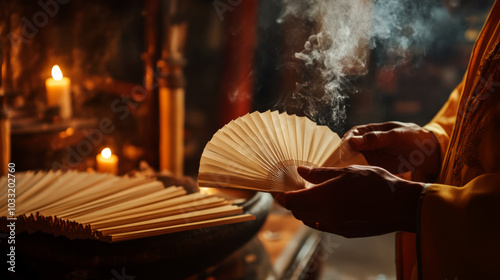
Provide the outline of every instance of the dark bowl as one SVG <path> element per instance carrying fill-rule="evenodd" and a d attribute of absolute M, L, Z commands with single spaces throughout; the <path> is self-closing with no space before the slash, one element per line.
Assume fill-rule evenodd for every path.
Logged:
<path fill-rule="evenodd" d="M 245 213 L 256 215 L 256 220 L 245 222 L 193 230 L 115 243 L 110 243 L 94 240 L 71 240 L 61 236 L 57 237 L 39 232 L 30 234 L 26 233 L 20 233 L 16 235 L 16 273 L 9 273 L 9 279 L 131 279 L 125 276 L 135 276 L 135 279 L 181 279 L 200 272 L 209 267 L 217 264 L 247 242 L 256 234 L 263 224 L 271 207 L 273 199 L 269 194 L 257 192 L 245 192 L 241 194 L 249 197 L 242 205 Z M 2 252 L 7 252 L 7 242 L 1 242 Z"/>

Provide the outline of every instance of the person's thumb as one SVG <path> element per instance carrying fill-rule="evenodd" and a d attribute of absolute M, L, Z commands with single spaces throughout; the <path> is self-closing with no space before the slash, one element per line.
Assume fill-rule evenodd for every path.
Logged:
<path fill-rule="evenodd" d="M 284 193 L 282 192 L 270 192 L 271 194 L 274 198 L 280 205 L 285 206 L 285 200 Z"/>
<path fill-rule="evenodd" d="M 309 182 L 313 183 L 314 184 L 318 184 L 324 182 L 333 178 L 341 174 L 341 172 L 338 168 L 332 167 L 314 168 L 312 169 L 308 167 L 303 166 L 299 166 L 297 169 L 299 175 Z"/>

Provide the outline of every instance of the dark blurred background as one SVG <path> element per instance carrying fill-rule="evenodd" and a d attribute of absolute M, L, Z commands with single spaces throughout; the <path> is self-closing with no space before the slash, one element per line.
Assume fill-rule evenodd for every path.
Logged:
<path fill-rule="evenodd" d="M 281 18 L 285 1 L 275 0 L 223 1 L 184 0 L 184 8 L 169 16 L 169 1 L 97 0 L 58 1 L 58 9 L 46 11 L 37 1 L 21 0 L 0 0 L 0 60 L 2 67 L 0 90 L 11 121 L 12 157 L 18 171 L 67 167 L 82 170 L 95 167 L 95 156 L 104 147 L 109 147 L 120 156 L 120 174 L 138 169 L 141 160 L 158 169 L 158 101 L 156 88 L 147 88 L 148 78 L 159 79 L 165 78 L 155 64 L 160 59 L 165 59 L 163 46 L 169 37 L 167 25 L 182 22 L 187 24 L 181 62 L 185 80 L 186 115 L 185 132 L 184 168 L 186 176 L 196 176 L 200 157 L 206 143 L 216 131 L 231 119 L 250 111 L 287 108 L 293 113 L 301 114 L 301 107 L 287 104 L 292 94 L 307 75 L 307 69 L 293 54 L 302 51 L 309 36 L 317 32 L 316 23 L 291 15 Z M 411 47 L 405 61 L 395 66 L 386 62 L 392 59 L 382 48 L 366 49 L 369 54 L 366 76 L 353 76 L 348 83 L 347 116 L 345 122 L 332 128 L 340 135 L 354 125 L 395 120 L 426 124 L 437 112 L 464 74 L 474 42 L 494 0 L 472 1 L 449 0 L 442 2 L 447 11 L 430 31 L 433 37 L 424 48 Z M 341 246 L 331 258 L 337 266 L 326 267 L 326 279 L 383 279 L 394 277 L 393 236 L 384 236 L 375 241 L 338 239 Z M 47 111 L 44 83 L 50 76 L 50 69 L 57 63 L 72 83 L 73 118 L 69 121 L 54 120 Z M 75 164 L 67 163 L 67 156 L 103 118 L 109 118 L 116 127 Z M 137 86 L 146 87 L 148 94 L 146 99 L 139 98 L 132 93 Z"/>

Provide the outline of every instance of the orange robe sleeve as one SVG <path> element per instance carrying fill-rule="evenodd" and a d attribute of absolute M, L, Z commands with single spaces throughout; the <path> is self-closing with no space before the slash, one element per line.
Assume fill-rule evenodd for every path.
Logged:
<path fill-rule="evenodd" d="M 441 160 L 443 160 L 451 137 L 457 114 L 463 90 L 463 86 L 464 82 L 461 82 L 454 90 L 450 95 L 447 101 L 444 105 L 432 120 L 429 124 L 425 125 L 424 128 L 433 132 L 439 142 L 440 148 Z"/>
<path fill-rule="evenodd" d="M 496 40 L 500 34 L 500 1 L 495 1 L 488 17 L 478 38 L 477 38 L 469 64 L 467 72 L 464 76 L 463 80 L 455 89 L 451 94 L 448 100 L 434 118 L 424 128 L 433 132 L 440 144 L 441 159 L 444 160 L 452 132 L 455 124 L 460 103 L 462 98 L 463 92 L 471 92 L 473 84 L 472 81 L 475 77 L 480 63 L 486 53 L 493 47 Z"/>
<path fill-rule="evenodd" d="M 462 187 L 456 187 L 438 184 L 433 184 L 428 187 L 421 201 L 420 229 L 417 233 L 417 239 L 420 244 L 419 271 L 420 279 L 500 279 L 500 216 L 500 173 L 490 173 L 479 176 Z"/>

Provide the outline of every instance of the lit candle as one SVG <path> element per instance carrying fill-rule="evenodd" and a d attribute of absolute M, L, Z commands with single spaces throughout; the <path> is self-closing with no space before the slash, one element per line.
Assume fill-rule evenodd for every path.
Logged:
<path fill-rule="evenodd" d="M 64 119 L 68 119 L 71 117 L 72 113 L 70 86 L 71 82 L 69 78 L 64 77 L 58 65 L 54 65 L 52 69 L 52 78 L 47 79 L 45 84 L 46 84 L 47 99 L 49 107 L 59 107 L 60 111 L 59 115 Z"/>
<path fill-rule="evenodd" d="M 97 166 L 97 171 L 102 173 L 106 173 L 117 174 L 118 172 L 118 156 L 114 155 L 109 148 L 104 148 L 101 153 L 96 156 Z"/>

